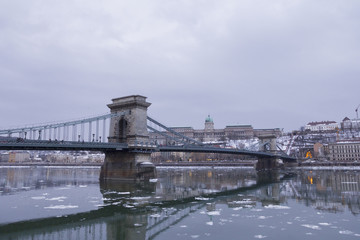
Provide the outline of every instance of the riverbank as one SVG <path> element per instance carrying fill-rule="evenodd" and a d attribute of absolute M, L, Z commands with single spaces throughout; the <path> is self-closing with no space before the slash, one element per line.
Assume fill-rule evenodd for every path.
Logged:
<path fill-rule="evenodd" d="M 40 166 L 75 166 L 82 167 L 80 166 L 88 167 L 92 166 L 90 167 L 96 166 L 101 167 L 102 165 L 102 163 L 83 163 L 79 164 L 73 163 L 47 163 L 45 162 L 41 163 L 35 162 L 37 163 L 30 162 L 14 163 L 2 162 L 1 164 L 0 162 L 0 166 L 35 166 L 33 167 Z"/>
<path fill-rule="evenodd" d="M 314 166 L 315 167 L 345 167 L 356 166 L 360 167 L 360 162 L 299 162 L 298 165 L 300 167 L 310 167 Z"/>
<path fill-rule="evenodd" d="M 155 166 L 160 167 L 194 167 L 200 166 L 223 167 L 254 167 L 256 162 L 251 162 L 247 161 L 245 162 L 172 162 L 154 163 Z M 32 162 L 11 163 L 7 162 L 0 162 L 0 166 L 57 166 L 61 167 L 62 166 L 93 167 L 101 167 L 103 163 L 64 163 Z M 300 162 L 293 167 L 360 167 L 360 162 Z"/>
<path fill-rule="evenodd" d="M 165 163 L 155 163 L 155 166 L 160 167 L 162 166 L 167 167 L 173 167 L 171 166 L 177 167 L 175 166 L 182 167 L 188 167 L 195 166 L 193 167 L 200 166 L 205 166 L 224 167 L 241 167 L 239 166 L 248 167 L 253 167 L 255 163 L 256 162 L 167 162 Z"/>

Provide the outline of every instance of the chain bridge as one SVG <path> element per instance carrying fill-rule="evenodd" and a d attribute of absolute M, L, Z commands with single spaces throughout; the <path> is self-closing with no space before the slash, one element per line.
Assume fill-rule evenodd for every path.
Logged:
<path fill-rule="evenodd" d="M 100 151 L 105 152 L 105 159 L 102 169 L 100 179 L 104 180 L 119 179 L 117 180 L 144 179 L 154 177 L 156 173 L 154 165 L 150 162 L 150 154 L 154 152 L 193 152 L 233 154 L 253 156 L 258 158 L 257 169 L 261 170 L 275 167 L 279 159 L 289 162 L 296 162 L 296 159 L 287 155 L 283 152 L 277 150 L 276 139 L 275 135 L 260 136 L 259 151 L 251 151 L 244 149 L 232 149 L 210 146 L 177 132 L 152 118 L 147 115 L 147 108 L 152 104 L 146 101 L 146 97 L 138 95 L 130 96 L 112 99 L 112 103 L 108 105 L 110 113 L 84 119 L 46 124 L 32 125 L 0 130 L 0 150 L 50 150 L 73 151 L 79 150 Z M 149 137 L 149 132 L 154 132 L 172 140 L 172 145 L 160 145 Z"/>

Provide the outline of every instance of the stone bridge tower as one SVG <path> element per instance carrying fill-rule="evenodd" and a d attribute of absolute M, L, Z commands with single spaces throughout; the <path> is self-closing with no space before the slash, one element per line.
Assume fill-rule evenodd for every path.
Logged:
<path fill-rule="evenodd" d="M 135 146 L 149 142 L 149 134 L 147 128 L 147 108 L 152 104 L 146 101 L 146 97 L 137 95 L 130 96 L 112 99 L 112 103 L 108 105 L 112 113 L 123 113 L 118 116 L 111 119 L 110 126 L 109 142 L 114 143 L 126 143 L 129 147 L 128 151 L 109 151 L 105 153 L 105 160 L 100 172 L 100 180 L 145 180 L 155 176 L 155 168 L 150 159 L 151 151 L 137 151 Z"/>
<path fill-rule="evenodd" d="M 268 152 L 274 154 L 276 154 L 277 149 L 276 140 L 276 135 L 272 134 L 266 134 L 268 135 L 264 135 L 258 136 L 258 137 L 260 141 L 260 146 L 259 151 L 264 152 Z M 256 170 L 266 170 L 279 168 L 281 164 L 281 160 L 278 159 L 274 157 L 262 157 L 264 158 L 259 158 L 257 163 L 256 166 Z"/>

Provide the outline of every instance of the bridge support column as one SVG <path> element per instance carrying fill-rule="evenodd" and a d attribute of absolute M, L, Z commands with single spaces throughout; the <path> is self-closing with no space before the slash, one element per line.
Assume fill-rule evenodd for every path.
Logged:
<path fill-rule="evenodd" d="M 283 167 L 284 165 L 282 160 L 277 158 L 259 158 L 257 162 L 255 167 L 257 171 L 265 170 L 278 169 Z"/>
<path fill-rule="evenodd" d="M 118 143 L 127 143 L 129 147 L 126 151 L 122 150 L 117 151 L 105 152 L 105 158 L 104 163 L 101 169 L 100 180 L 104 181 L 109 180 L 144 180 L 155 177 L 156 173 L 155 167 L 151 162 L 150 153 L 149 149 L 138 151 L 136 147 L 139 144 L 144 144 L 149 142 L 149 134 L 147 128 L 147 109 L 151 103 L 146 102 L 146 97 L 135 95 L 113 99 L 111 104 L 108 105 L 112 113 L 126 113 L 111 119 L 110 126 L 109 142 Z"/>
<path fill-rule="evenodd" d="M 283 164 L 282 160 L 275 157 L 270 157 L 264 158 L 266 157 L 262 158 L 259 158 L 257 162 L 255 167 L 257 171 L 274 169 L 279 168 L 283 166 Z M 276 144 L 276 135 L 272 134 L 266 134 L 268 135 L 264 135 L 258 136 L 258 137 L 260 141 L 260 151 L 267 152 L 274 154 L 276 154 L 277 147 Z"/>
<path fill-rule="evenodd" d="M 101 168 L 100 179 L 103 180 L 126 180 L 124 181 L 133 180 L 147 180 L 151 178 L 155 177 L 156 170 L 154 165 L 150 161 L 150 153 L 139 153 L 119 152 L 113 151 L 115 152 L 105 152 L 105 162 Z"/>
<path fill-rule="evenodd" d="M 256 164 L 256 170 L 263 170 L 272 169 L 276 168 L 276 159 L 274 158 L 259 158 Z"/>

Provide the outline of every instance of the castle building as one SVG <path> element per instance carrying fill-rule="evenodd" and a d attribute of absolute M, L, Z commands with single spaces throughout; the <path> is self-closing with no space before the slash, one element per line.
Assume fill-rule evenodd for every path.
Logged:
<path fill-rule="evenodd" d="M 227 126 L 223 129 L 215 129 L 213 120 L 209 114 L 205 119 L 204 129 L 194 129 L 191 127 L 172 127 L 171 129 L 187 137 L 203 142 L 215 142 L 229 140 L 249 139 L 263 134 L 270 133 L 280 136 L 282 132 L 279 128 L 271 129 L 255 129 L 250 125 L 231 125 Z M 154 132 L 150 132 L 150 139 L 157 142 L 157 144 L 167 144 L 171 143 L 171 139 L 166 139 L 162 134 Z M 166 133 L 167 135 L 171 135 L 170 133 Z"/>

